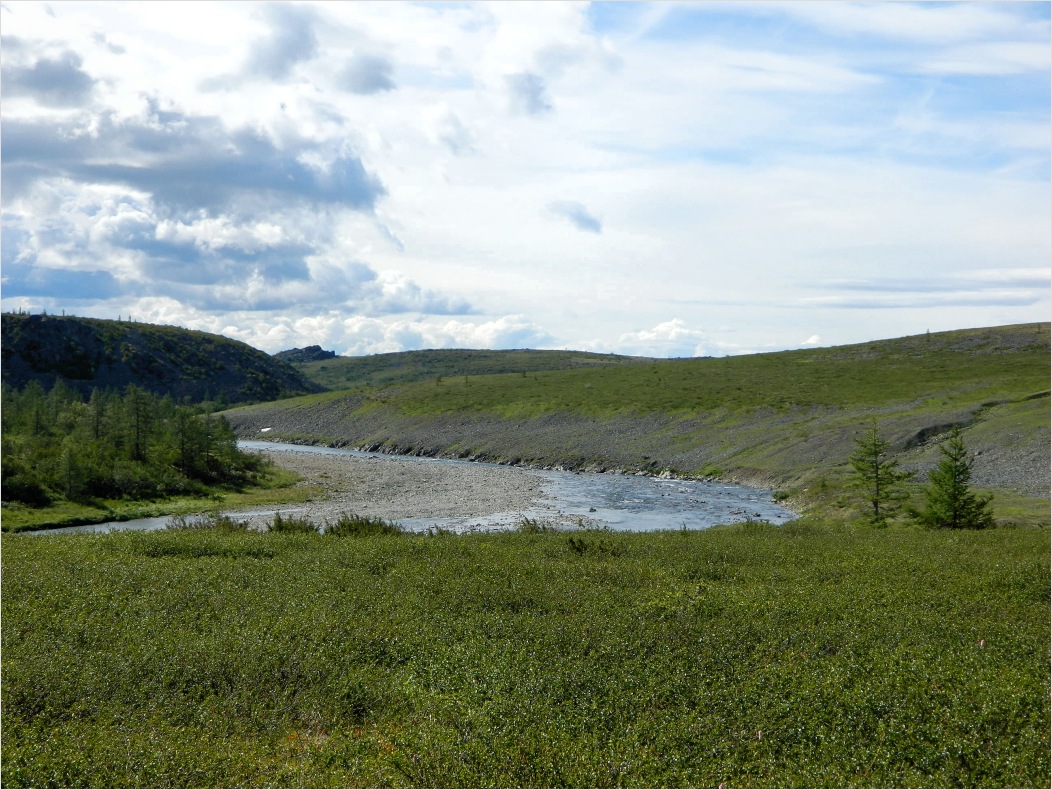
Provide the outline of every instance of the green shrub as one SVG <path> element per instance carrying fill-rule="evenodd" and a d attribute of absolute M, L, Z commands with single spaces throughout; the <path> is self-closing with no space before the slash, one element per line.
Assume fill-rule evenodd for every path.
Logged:
<path fill-rule="evenodd" d="M 336 537 L 357 537 L 375 535 L 396 535 L 403 534 L 402 527 L 396 523 L 379 518 L 353 514 L 342 514 L 334 523 L 327 522 L 323 534 Z"/>
<path fill-rule="evenodd" d="M 224 514 L 204 514 L 200 515 L 179 515 L 171 517 L 166 525 L 166 529 L 173 530 L 211 530 L 231 533 L 246 532 L 249 528 L 249 522 L 244 520 L 238 520 Z"/>
<path fill-rule="evenodd" d="M 304 517 L 288 516 L 283 516 L 280 512 L 274 514 L 274 518 L 268 528 L 267 532 L 304 533 L 316 533 L 320 532 L 319 527 L 308 519 Z"/>
<path fill-rule="evenodd" d="M 557 531 L 553 525 L 539 521 L 538 519 L 533 519 L 523 516 L 516 528 L 516 531 L 527 534 L 537 534 Z"/>

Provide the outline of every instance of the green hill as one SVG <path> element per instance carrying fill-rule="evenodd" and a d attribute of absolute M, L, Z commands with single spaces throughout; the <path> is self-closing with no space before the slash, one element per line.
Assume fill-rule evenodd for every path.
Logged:
<path fill-rule="evenodd" d="M 555 370 L 587 369 L 630 365 L 655 361 L 645 358 L 572 351 L 520 350 L 495 351 L 487 350 L 440 349 L 378 354 L 360 357 L 340 357 L 302 361 L 312 349 L 296 349 L 277 354 L 277 358 L 286 358 L 307 378 L 329 390 L 360 389 L 444 378 L 507 373 L 531 373 Z"/>
<path fill-rule="evenodd" d="M 977 452 L 975 483 L 1021 496 L 1049 498 L 1049 323 L 939 333 L 839 347 L 722 358 L 634 361 L 628 364 L 479 376 L 444 376 L 387 387 L 330 393 L 234 410 L 226 413 L 239 436 L 273 438 L 423 455 L 465 458 L 544 467 L 676 473 L 803 489 L 819 486 L 843 474 L 856 437 L 875 421 L 908 467 L 924 471 L 938 458 L 936 443 L 954 426 L 963 426 L 966 444 Z"/>
<path fill-rule="evenodd" d="M 31 315 L 6 313 L 2 315 L 2 383 L 19 390 L 32 380 L 48 388 L 59 380 L 85 395 L 94 388 L 120 390 L 131 384 L 153 393 L 196 402 L 213 399 L 234 403 L 271 400 L 320 391 L 320 387 L 306 379 L 291 366 L 241 342 L 213 334 L 169 326 L 66 316 Z"/>

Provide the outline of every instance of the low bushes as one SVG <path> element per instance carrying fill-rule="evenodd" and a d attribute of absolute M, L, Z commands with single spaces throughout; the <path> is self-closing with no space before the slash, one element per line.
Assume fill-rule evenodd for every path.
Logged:
<path fill-rule="evenodd" d="M 638 533 L 517 531 L 438 538 L 389 532 L 331 541 L 314 532 L 189 529 L 60 537 L 2 536 L 3 786 L 719 786 L 1049 786 L 1049 532 L 1045 529 L 961 531 L 892 527 L 882 530 L 802 520 L 784 528 L 755 523 L 695 532 Z"/>

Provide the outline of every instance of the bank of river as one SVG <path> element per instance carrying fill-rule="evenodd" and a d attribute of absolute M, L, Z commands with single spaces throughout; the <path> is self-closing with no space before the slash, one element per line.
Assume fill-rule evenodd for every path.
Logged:
<path fill-rule="evenodd" d="M 318 523 L 335 520 L 344 512 L 394 520 L 415 532 L 438 526 L 456 532 L 509 529 L 528 518 L 557 527 L 605 527 L 618 530 L 645 531 L 682 528 L 695 529 L 752 519 L 781 524 L 797 515 L 772 500 L 768 491 L 727 484 L 613 474 L 585 473 L 527 469 L 463 461 L 387 455 L 340 449 L 242 440 L 241 448 L 266 454 L 277 464 L 301 474 L 305 485 L 317 486 L 326 493 L 317 500 L 275 510 L 274 506 L 231 514 L 263 529 L 275 512 L 306 517 Z M 169 519 L 159 518 L 47 530 L 44 534 L 163 528 Z"/>

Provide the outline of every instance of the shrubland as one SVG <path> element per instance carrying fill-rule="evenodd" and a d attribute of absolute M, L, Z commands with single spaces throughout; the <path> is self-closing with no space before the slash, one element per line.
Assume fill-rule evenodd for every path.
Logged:
<path fill-rule="evenodd" d="M 690 533 L 549 532 L 532 523 L 512 533 L 432 537 L 394 533 L 351 536 L 294 530 L 257 533 L 215 528 L 61 537 L 3 536 L 3 786 L 177 786 L 509 786 L 989 786 L 1040 787 L 1049 785 L 1049 534 L 1047 529 L 929 530 L 810 518 L 781 527 L 752 523 Z"/>

